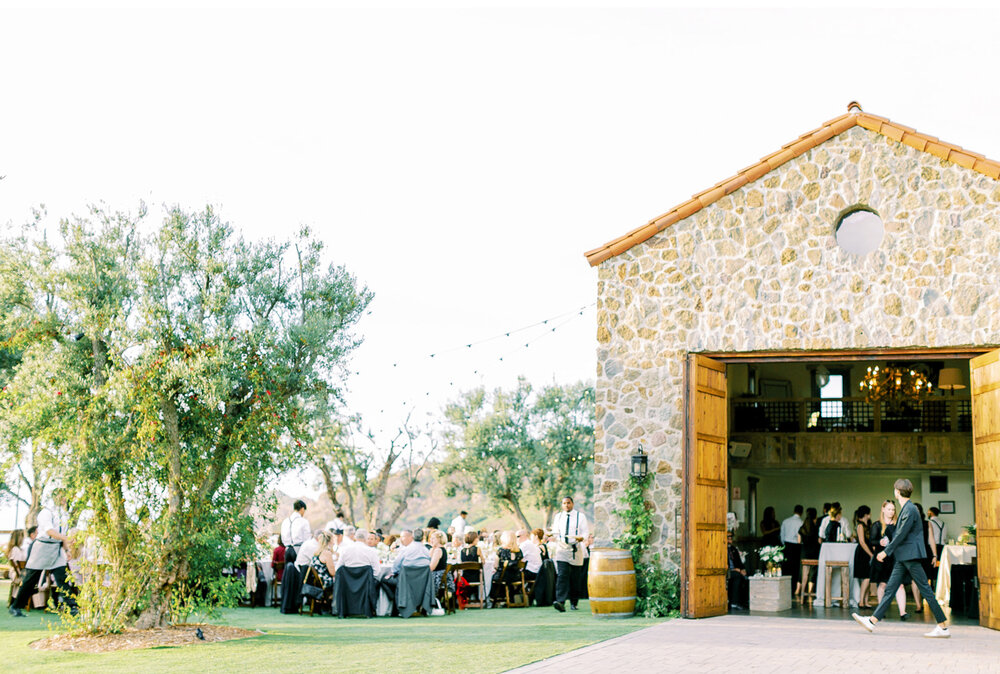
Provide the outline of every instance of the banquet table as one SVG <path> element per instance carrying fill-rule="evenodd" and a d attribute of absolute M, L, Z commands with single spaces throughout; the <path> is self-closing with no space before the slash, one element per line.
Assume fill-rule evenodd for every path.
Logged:
<path fill-rule="evenodd" d="M 823 607 L 825 603 L 825 592 L 826 564 L 830 561 L 847 561 L 849 566 L 845 569 L 841 568 L 833 569 L 834 574 L 831 586 L 838 595 L 841 581 L 840 574 L 849 573 L 849 589 L 850 595 L 849 606 L 857 607 L 860 596 L 860 585 L 853 577 L 854 554 L 857 547 L 857 543 L 823 543 L 820 550 L 816 586 L 816 596 L 813 603 L 814 607 Z"/>
<path fill-rule="evenodd" d="M 977 552 L 976 546 L 968 545 L 944 545 L 939 556 L 939 563 L 935 595 L 940 605 L 946 605 L 950 603 L 951 581 L 951 566 L 958 564 L 972 564 L 976 558 Z"/>

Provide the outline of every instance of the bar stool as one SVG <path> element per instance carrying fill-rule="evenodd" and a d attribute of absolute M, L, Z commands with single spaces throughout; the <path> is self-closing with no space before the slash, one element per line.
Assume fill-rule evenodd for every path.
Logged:
<path fill-rule="evenodd" d="M 808 577 L 806 577 L 804 572 L 805 568 L 812 567 L 818 568 L 818 560 L 808 559 L 804 560 L 801 560 L 801 565 L 799 579 L 805 577 L 806 581 L 802 583 L 800 591 L 800 599 L 802 604 L 805 605 L 808 603 L 808 599 L 816 599 L 816 588 L 820 580 L 818 577 L 812 591 L 809 591 L 808 586 Z"/>
<path fill-rule="evenodd" d="M 842 608 L 849 608 L 849 589 L 850 579 L 848 578 L 849 572 L 849 561 L 826 561 L 825 595 L 824 606 L 829 608 L 834 600 L 840 600 Z M 833 571 L 838 568 L 841 569 L 841 592 L 840 596 L 831 596 L 832 592 L 832 577 Z"/>

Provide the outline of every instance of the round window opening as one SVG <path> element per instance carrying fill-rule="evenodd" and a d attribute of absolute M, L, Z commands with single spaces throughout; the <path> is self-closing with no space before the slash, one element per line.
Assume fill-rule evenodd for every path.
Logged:
<path fill-rule="evenodd" d="M 879 215 L 872 210 L 861 208 L 852 211 L 843 216 L 838 223 L 835 236 L 840 247 L 850 254 L 859 255 L 865 255 L 874 251 L 879 247 L 884 233 L 884 225 Z"/>

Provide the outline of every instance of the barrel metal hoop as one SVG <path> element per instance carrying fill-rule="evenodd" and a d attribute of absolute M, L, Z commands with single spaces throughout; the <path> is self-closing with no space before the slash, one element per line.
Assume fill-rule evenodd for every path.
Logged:
<path fill-rule="evenodd" d="M 634 568 L 633 570 L 621 571 L 593 571 L 588 575 L 601 576 L 610 576 L 631 575 L 635 574 Z"/>
<path fill-rule="evenodd" d="M 598 556 L 604 559 L 632 559 L 632 555 L 631 552 L 623 552 L 609 553 L 601 551 L 598 555 L 591 555 L 594 556 Z"/>
<path fill-rule="evenodd" d="M 608 602 L 636 600 L 635 594 L 631 596 L 617 597 L 606 597 L 604 598 L 590 597 L 590 602 Z"/>

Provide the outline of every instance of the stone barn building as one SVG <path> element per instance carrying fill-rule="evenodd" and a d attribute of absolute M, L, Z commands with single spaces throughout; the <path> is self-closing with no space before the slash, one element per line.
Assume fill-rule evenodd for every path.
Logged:
<path fill-rule="evenodd" d="M 819 508 L 823 501 L 842 501 L 846 517 L 859 505 L 868 504 L 876 516 L 896 477 L 909 476 L 924 507 L 940 506 L 952 540 L 971 524 L 977 525 L 981 623 L 1000 629 L 1000 366 L 996 349 L 1000 338 L 1000 163 L 867 112 L 852 103 L 848 111 L 650 222 L 586 254 L 598 273 L 595 513 L 597 541 L 613 539 L 631 455 L 640 443 L 648 455 L 656 526 L 652 545 L 681 568 L 683 613 L 690 618 L 726 612 L 726 513 L 736 513 L 740 541 L 755 542 L 764 506 L 775 506 L 779 521 L 790 514 L 795 503 Z M 882 391 L 875 367 L 930 384 L 931 390 Z"/>

